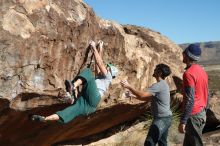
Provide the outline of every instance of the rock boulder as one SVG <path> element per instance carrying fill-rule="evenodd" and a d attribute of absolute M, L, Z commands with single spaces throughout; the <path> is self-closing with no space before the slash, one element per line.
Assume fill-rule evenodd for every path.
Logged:
<path fill-rule="evenodd" d="M 167 38 L 159 33 L 149 29 L 135 26 L 128 25 L 124 26 L 112 21 L 104 20 L 96 16 L 92 9 L 81 0 L 67 0 L 63 1 L 57 0 L 1 0 L 0 3 L 0 126 L 0 143 L 3 145 L 23 145 L 51 145 L 60 142 L 77 139 L 101 132 L 117 124 L 134 119 L 146 110 L 147 104 L 137 101 L 124 99 L 122 95 L 123 91 L 119 83 L 121 79 L 126 79 L 133 85 L 140 89 L 150 85 L 156 81 L 152 77 L 154 67 L 159 63 L 166 63 L 172 68 L 172 75 L 168 78 L 168 82 L 172 90 L 176 89 L 174 82 L 172 77 L 180 77 L 184 67 L 181 62 L 181 49 Z M 33 113 L 38 114 L 47 115 L 51 114 L 68 106 L 67 104 L 63 104 L 57 100 L 57 95 L 59 90 L 64 88 L 64 79 L 72 79 L 76 75 L 91 62 L 91 53 L 88 48 L 89 40 L 97 41 L 101 39 L 105 42 L 104 61 L 113 63 L 119 68 L 120 72 L 118 76 L 113 82 L 108 93 L 103 97 L 103 101 L 100 105 L 97 112 L 87 117 L 79 117 L 69 123 L 64 125 L 56 123 L 36 123 L 28 121 L 28 115 Z"/>

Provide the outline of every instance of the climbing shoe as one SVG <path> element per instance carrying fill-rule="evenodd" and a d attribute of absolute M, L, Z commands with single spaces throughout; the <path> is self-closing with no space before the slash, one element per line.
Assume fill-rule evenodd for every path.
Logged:
<path fill-rule="evenodd" d="M 45 122 L 45 117 L 44 116 L 36 115 L 31 115 L 30 119 L 33 121 L 41 122 Z"/>
<path fill-rule="evenodd" d="M 75 99 L 73 95 L 69 95 L 71 94 L 69 92 L 65 92 L 67 93 L 63 96 L 60 96 L 59 99 L 61 101 L 67 103 L 73 104 L 75 101 Z"/>
<path fill-rule="evenodd" d="M 65 83 L 66 91 L 70 93 L 71 96 L 73 91 L 73 86 L 71 82 L 72 81 L 66 80 L 65 79 Z"/>

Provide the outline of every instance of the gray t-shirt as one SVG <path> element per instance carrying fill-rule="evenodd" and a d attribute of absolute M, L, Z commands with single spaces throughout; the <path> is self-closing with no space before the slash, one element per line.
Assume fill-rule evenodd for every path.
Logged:
<path fill-rule="evenodd" d="M 110 72 L 109 71 L 106 75 L 98 76 L 95 78 L 95 81 L 99 92 L 101 96 L 103 96 L 105 91 L 107 90 L 109 86 L 112 81 L 112 77 Z"/>
<path fill-rule="evenodd" d="M 154 84 L 146 90 L 150 93 L 155 97 L 152 98 L 151 107 L 152 114 L 154 118 L 161 117 L 167 117 L 172 115 L 172 112 L 170 108 L 170 92 L 169 87 L 165 80 L 161 80 L 161 81 Z"/>

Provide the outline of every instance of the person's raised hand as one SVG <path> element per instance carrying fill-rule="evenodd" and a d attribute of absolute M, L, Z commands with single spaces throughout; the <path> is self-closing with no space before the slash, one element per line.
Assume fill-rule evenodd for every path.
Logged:
<path fill-rule="evenodd" d="M 121 86 L 125 88 L 129 88 L 130 86 L 130 84 L 125 80 L 123 80 L 119 83 L 121 83 Z"/>
<path fill-rule="evenodd" d="M 98 43 L 99 48 L 103 48 L 104 42 L 101 40 L 99 40 Z"/>
<path fill-rule="evenodd" d="M 93 49 L 97 48 L 96 47 L 96 43 L 94 41 L 90 41 L 89 44 L 89 46 Z"/>

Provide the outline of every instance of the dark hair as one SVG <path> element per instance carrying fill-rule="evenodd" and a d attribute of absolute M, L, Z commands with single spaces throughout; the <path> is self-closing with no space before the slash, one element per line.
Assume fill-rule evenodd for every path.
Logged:
<path fill-rule="evenodd" d="M 171 74 L 171 71 L 169 66 L 165 64 L 159 64 L 155 67 L 160 71 L 161 71 L 162 75 L 160 76 L 164 79 Z"/>

